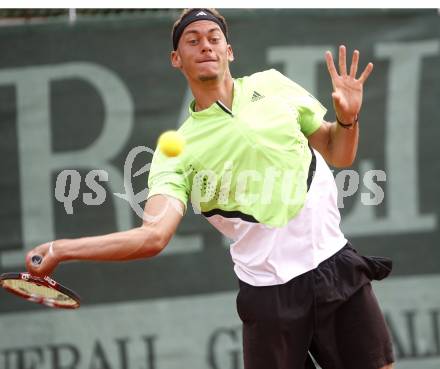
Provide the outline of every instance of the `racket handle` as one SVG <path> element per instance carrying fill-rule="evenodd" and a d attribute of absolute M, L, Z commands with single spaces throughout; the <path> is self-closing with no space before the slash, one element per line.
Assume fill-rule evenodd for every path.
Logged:
<path fill-rule="evenodd" d="M 41 264 L 43 260 L 42 256 L 38 255 L 34 255 L 31 257 L 31 261 L 33 265 L 39 265 Z"/>

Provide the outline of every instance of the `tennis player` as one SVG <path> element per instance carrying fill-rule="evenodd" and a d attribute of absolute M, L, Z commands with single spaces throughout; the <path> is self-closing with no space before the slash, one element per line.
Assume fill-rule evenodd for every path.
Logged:
<path fill-rule="evenodd" d="M 390 334 L 371 286 L 371 280 L 385 278 L 391 270 L 390 259 L 361 256 L 349 243 L 339 227 L 340 219 L 335 181 L 327 164 L 338 167 L 350 166 L 355 158 L 358 143 L 359 119 L 364 84 L 374 67 L 370 62 L 358 77 L 359 52 L 354 50 L 349 71 L 346 64 L 346 47 L 339 46 L 339 67 L 337 71 L 330 51 L 325 56 L 333 88 L 332 97 L 336 118 L 332 123 L 323 120 L 326 109 L 304 89 L 274 69 L 264 71 L 242 78 L 233 79 L 228 65 L 234 58 L 225 19 L 215 9 L 186 9 L 173 26 L 171 64 L 183 73 L 195 98 L 189 108 L 189 116 L 179 130 L 186 139 L 186 150 L 177 158 L 168 158 L 156 150 L 149 177 L 149 192 L 143 224 L 132 230 L 100 236 L 56 241 L 43 244 L 30 251 L 27 257 L 27 268 L 35 275 L 49 275 L 59 263 L 68 260 L 126 260 L 151 257 L 161 252 L 174 234 L 191 198 L 192 207 L 232 241 L 230 250 L 240 288 L 237 298 L 237 311 L 243 323 L 244 364 L 246 369 L 297 369 L 313 367 L 309 351 L 323 369 L 368 369 L 391 368 L 394 360 Z M 41 266 L 33 266 L 29 260 L 35 253 L 45 257 Z"/>

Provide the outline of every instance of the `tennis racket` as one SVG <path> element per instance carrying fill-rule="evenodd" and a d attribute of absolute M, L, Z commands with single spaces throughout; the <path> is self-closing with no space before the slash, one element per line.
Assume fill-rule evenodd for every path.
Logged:
<path fill-rule="evenodd" d="M 45 305 L 54 308 L 71 309 L 80 308 L 80 297 L 73 291 L 57 282 L 48 276 L 42 277 L 33 276 L 29 273 L 21 273 L 13 272 L 11 273 L 5 273 L 0 275 L 0 284 L 5 290 L 29 301 Z M 35 255 L 30 259 L 34 265 L 40 265 L 43 259 L 40 255 Z"/>

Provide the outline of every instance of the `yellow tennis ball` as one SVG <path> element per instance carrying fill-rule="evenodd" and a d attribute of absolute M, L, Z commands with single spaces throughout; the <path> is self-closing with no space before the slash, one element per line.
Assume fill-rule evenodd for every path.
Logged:
<path fill-rule="evenodd" d="M 170 157 L 174 157 L 179 155 L 183 150 L 185 145 L 185 141 L 183 137 L 179 132 L 172 130 L 165 132 L 161 134 L 158 140 L 158 146 L 162 153 Z"/>

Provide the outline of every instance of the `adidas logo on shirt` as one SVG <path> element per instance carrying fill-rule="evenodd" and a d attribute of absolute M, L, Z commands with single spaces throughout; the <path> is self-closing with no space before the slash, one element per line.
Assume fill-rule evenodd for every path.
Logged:
<path fill-rule="evenodd" d="M 204 11 L 201 11 L 195 15 L 198 16 L 205 15 L 206 16 L 207 15 Z"/>
<path fill-rule="evenodd" d="M 251 102 L 255 102 L 263 98 L 264 98 L 264 96 L 255 91 L 254 90 L 251 100 Z"/>

